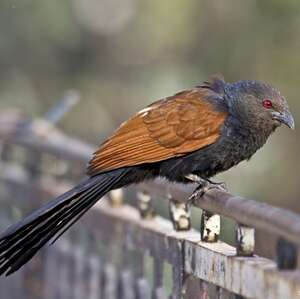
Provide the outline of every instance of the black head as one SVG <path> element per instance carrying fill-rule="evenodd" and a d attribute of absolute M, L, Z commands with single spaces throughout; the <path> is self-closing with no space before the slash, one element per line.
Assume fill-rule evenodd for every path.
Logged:
<path fill-rule="evenodd" d="M 229 108 L 229 112 L 238 117 L 241 121 L 259 129 L 270 131 L 272 131 L 282 124 L 286 124 L 289 128 L 294 129 L 294 120 L 287 103 L 284 97 L 280 93 L 280 92 L 270 85 L 259 81 L 240 81 L 233 83 L 225 83 L 224 90 L 225 95 Z"/>

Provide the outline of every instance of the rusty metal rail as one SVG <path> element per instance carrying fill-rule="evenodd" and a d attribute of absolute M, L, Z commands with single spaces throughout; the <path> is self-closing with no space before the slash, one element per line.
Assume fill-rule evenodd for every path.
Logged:
<path fill-rule="evenodd" d="M 193 202 L 194 206 L 204 209 L 217 214 L 228 217 L 238 222 L 282 237 L 299 245 L 300 245 L 300 215 L 291 211 L 253 200 L 247 199 L 217 190 L 211 190 L 200 198 L 195 198 Z M 140 188 L 154 196 L 167 197 L 180 201 L 189 198 L 196 186 L 187 186 L 179 184 L 173 185 L 167 184 L 162 181 L 157 181 L 145 184 L 141 184 Z"/>

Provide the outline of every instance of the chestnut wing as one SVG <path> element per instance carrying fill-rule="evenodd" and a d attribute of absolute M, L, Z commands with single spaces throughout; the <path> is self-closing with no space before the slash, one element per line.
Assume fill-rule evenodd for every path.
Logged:
<path fill-rule="evenodd" d="M 122 167 L 127 167 L 147 163 L 151 163 L 185 155 L 186 154 L 198 150 L 215 142 L 220 137 L 220 130 L 227 115 L 225 112 L 217 111 L 213 105 L 205 99 L 210 95 L 208 90 L 198 88 L 180 93 L 166 99 L 156 102 L 142 110 L 126 122 L 122 124 L 108 140 L 104 142 L 94 155 L 88 166 L 88 174 L 92 175 Z"/>

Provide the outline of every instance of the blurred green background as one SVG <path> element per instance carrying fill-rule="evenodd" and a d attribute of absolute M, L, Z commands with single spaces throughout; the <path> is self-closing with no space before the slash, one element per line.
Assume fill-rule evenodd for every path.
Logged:
<path fill-rule="evenodd" d="M 79 90 L 83 99 L 63 120 L 59 125 L 61 129 L 88 142 L 99 143 L 123 121 L 136 111 L 153 101 L 198 84 L 213 74 L 222 73 L 228 81 L 243 79 L 258 79 L 272 83 L 287 97 L 296 122 L 296 131 L 291 131 L 286 128 L 279 129 L 264 148 L 248 163 L 243 163 L 218 178 L 225 181 L 232 192 L 262 200 L 300 212 L 299 195 L 300 175 L 298 171 L 300 146 L 298 124 L 300 109 L 298 94 L 300 66 L 300 2 L 295 0 L 279 1 L 237 1 L 231 0 L 223 1 L 175 0 L 169 1 L 151 0 L 53 0 L 49 1 L 33 0 L 0 0 L 0 109 L 17 107 L 30 117 L 42 116 L 69 88 Z"/>

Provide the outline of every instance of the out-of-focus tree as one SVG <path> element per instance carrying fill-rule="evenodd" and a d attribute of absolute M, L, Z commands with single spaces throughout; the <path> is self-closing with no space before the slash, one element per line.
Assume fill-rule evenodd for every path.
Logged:
<path fill-rule="evenodd" d="M 174 0 L 170 1 L 148 0 L 56 0 L 48 1 L 26 0 L 0 0 L 0 109 L 13 106 L 18 107 L 31 116 L 41 115 L 66 89 L 73 88 L 80 90 L 83 100 L 68 116 L 61 125 L 64 130 L 91 142 L 99 142 L 132 113 L 154 100 L 195 85 L 215 73 L 223 73 L 227 80 L 248 79 L 258 79 L 272 82 L 288 99 L 296 120 L 300 117 L 300 105 L 298 99 L 298 87 L 300 68 L 300 2 L 295 0 L 279 1 L 234 1 Z M 297 170 L 300 148 L 299 133 L 282 129 L 251 162 L 231 171 L 224 176 L 231 190 L 249 196 L 258 197 L 300 211 L 298 182 L 300 178 Z"/>

